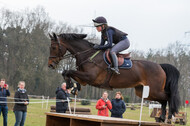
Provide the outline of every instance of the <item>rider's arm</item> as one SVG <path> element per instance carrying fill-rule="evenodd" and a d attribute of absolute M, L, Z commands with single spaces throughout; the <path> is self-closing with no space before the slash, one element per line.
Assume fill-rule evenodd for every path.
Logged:
<path fill-rule="evenodd" d="M 104 45 L 105 43 L 105 41 L 102 36 L 100 46 Z"/>
<path fill-rule="evenodd" d="M 105 49 L 113 47 L 112 46 L 113 41 L 113 37 L 114 31 L 112 29 L 108 29 L 110 30 L 106 31 L 107 40 L 107 44 L 105 45 L 101 45 L 100 44 L 99 49 Z"/>

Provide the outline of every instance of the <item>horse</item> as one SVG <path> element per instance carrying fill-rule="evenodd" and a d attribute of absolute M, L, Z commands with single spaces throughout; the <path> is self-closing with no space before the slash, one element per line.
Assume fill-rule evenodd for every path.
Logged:
<path fill-rule="evenodd" d="M 143 86 L 149 86 L 150 90 L 148 98 L 145 98 L 145 100 L 157 101 L 161 103 L 161 107 L 162 113 L 160 117 L 160 122 L 164 122 L 166 118 L 166 106 L 168 101 L 169 108 L 169 112 L 168 119 L 171 119 L 173 114 L 175 117 L 175 113 L 178 113 L 180 99 L 178 91 L 178 82 L 180 74 L 178 70 L 172 65 L 168 64 L 157 64 L 153 62 L 141 60 L 132 60 L 133 65 L 131 69 L 120 69 L 120 74 L 118 75 L 111 72 L 107 69 L 107 65 L 103 59 L 103 55 L 104 51 L 102 50 L 98 51 L 92 48 L 94 45 L 84 38 L 88 35 L 85 34 L 65 33 L 58 35 L 54 33 L 49 35 L 51 41 L 50 54 L 48 64 L 49 68 L 55 69 L 58 64 L 60 60 L 64 59 L 66 52 L 69 51 L 72 56 L 76 58 L 76 64 L 77 70 L 65 70 L 62 74 L 67 84 L 71 84 L 70 77 L 79 83 L 84 86 L 87 84 L 93 86 L 112 90 L 114 88 L 135 88 L 135 92 L 137 96 L 142 97 Z"/>

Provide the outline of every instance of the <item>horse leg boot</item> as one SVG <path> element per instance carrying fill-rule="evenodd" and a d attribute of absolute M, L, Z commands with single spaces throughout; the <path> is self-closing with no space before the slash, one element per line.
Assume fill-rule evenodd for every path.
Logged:
<path fill-rule="evenodd" d="M 118 64 L 118 60 L 115 52 L 111 52 L 111 55 L 114 66 L 115 67 L 110 69 L 112 70 L 117 74 L 121 74 L 119 73 Z"/>

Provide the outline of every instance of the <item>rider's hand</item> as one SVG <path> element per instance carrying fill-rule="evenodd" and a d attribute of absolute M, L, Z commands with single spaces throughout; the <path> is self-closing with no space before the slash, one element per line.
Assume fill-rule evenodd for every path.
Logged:
<path fill-rule="evenodd" d="M 94 45 L 94 47 L 93 48 L 97 50 L 100 49 L 99 46 L 100 45 Z"/>

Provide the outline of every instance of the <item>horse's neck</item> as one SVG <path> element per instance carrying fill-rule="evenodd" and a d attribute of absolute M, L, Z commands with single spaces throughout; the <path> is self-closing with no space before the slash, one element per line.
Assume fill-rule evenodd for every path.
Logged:
<path fill-rule="evenodd" d="M 89 49 L 93 48 L 89 46 L 87 42 L 83 42 L 85 41 L 83 40 L 79 41 L 74 41 L 69 43 L 69 47 L 71 47 L 67 50 L 73 54 L 75 56 L 76 60 L 82 60 L 86 59 L 90 56 L 93 51 L 94 53 L 93 49 L 91 50 Z"/>

